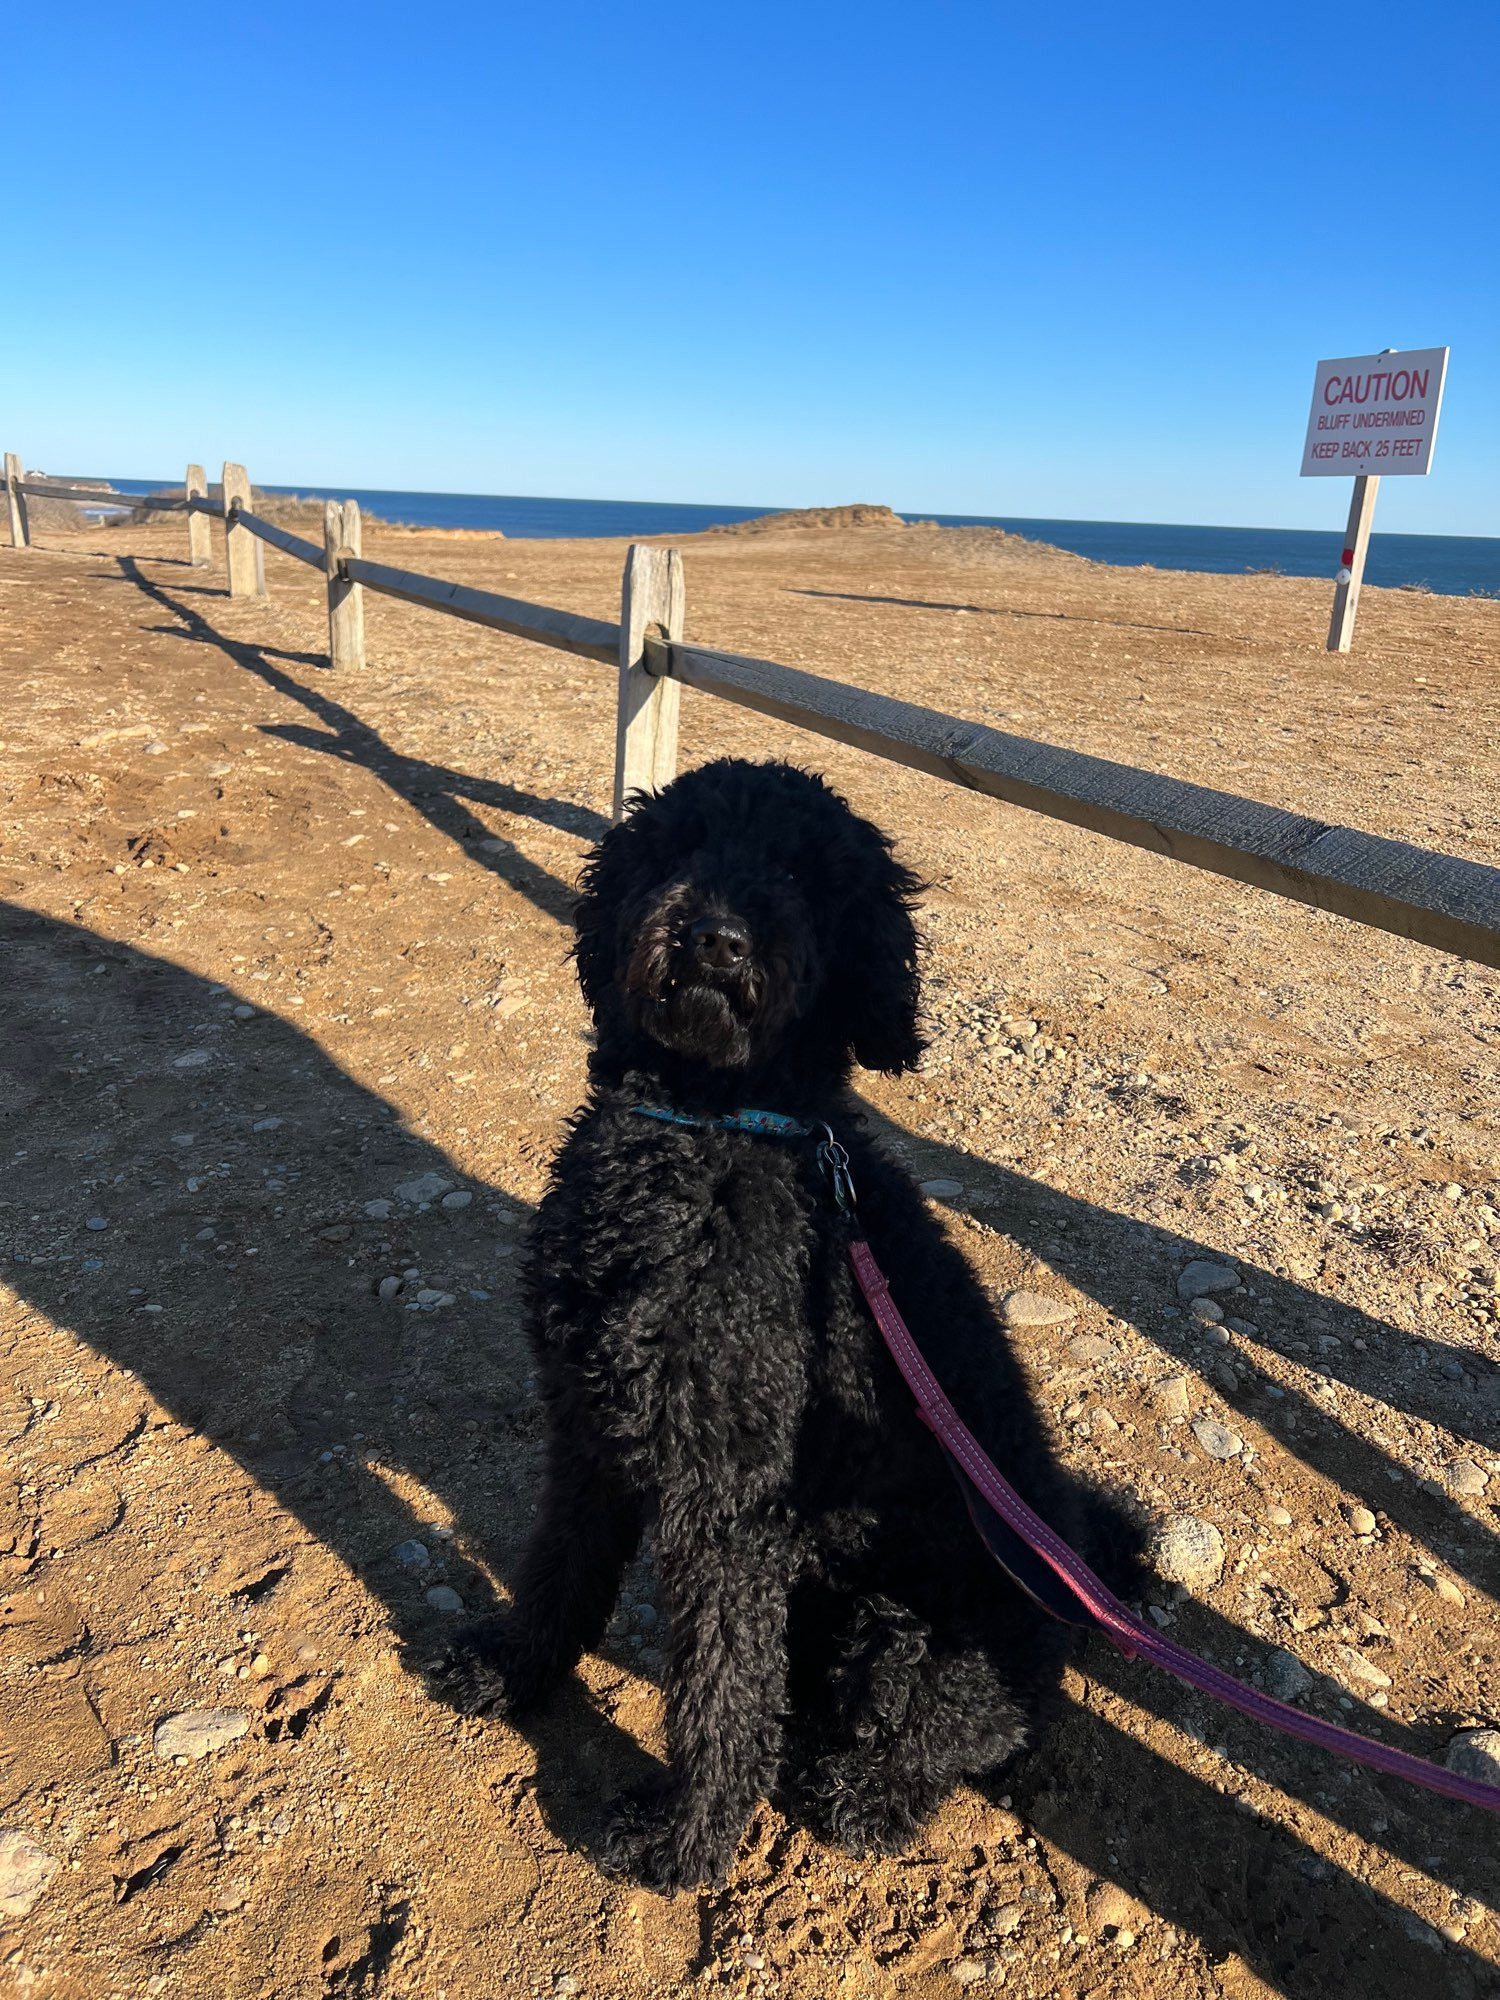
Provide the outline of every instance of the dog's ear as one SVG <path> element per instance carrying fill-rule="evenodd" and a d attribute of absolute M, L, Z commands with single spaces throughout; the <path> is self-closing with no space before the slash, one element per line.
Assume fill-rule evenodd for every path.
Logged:
<path fill-rule="evenodd" d="M 841 1022 L 854 1058 L 864 1068 L 898 1074 L 915 1066 L 925 1045 L 919 1026 L 919 942 L 911 908 L 921 886 L 919 879 L 896 860 L 885 837 L 867 825 L 862 880 L 844 907 L 836 974 Z"/>
<path fill-rule="evenodd" d="M 573 949 L 583 996 L 592 1014 L 597 1014 L 616 977 L 621 911 L 629 893 L 633 839 L 629 820 L 613 826 L 590 853 L 579 878 L 579 898 L 574 908 L 575 943 Z"/>

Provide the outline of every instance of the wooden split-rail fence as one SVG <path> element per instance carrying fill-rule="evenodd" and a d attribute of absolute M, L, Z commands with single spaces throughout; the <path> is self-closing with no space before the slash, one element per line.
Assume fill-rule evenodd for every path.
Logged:
<path fill-rule="evenodd" d="M 355 672 L 364 665 L 363 591 L 369 590 L 612 666 L 619 676 L 613 811 L 620 817 L 632 792 L 664 787 L 676 773 L 679 693 L 685 685 L 957 785 L 1489 966 L 1500 966 L 1500 870 L 1075 751 L 1048 745 L 766 661 L 686 642 L 684 572 L 678 551 L 637 543 L 627 552 L 619 623 L 583 616 L 364 559 L 357 502 L 326 502 L 322 547 L 255 515 L 246 469 L 225 463 L 221 500 L 210 499 L 202 468 L 189 466 L 182 492 L 136 497 L 26 476 L 14 454 L 6 454 L 5 479 L 12 545 L 29 546 L 27 498 L 186 512 L 191 562 L 209 564 L 208 518 L 224 520 L 229 590 L 232 597 L 265 596 L 263 545 L 269 544 L 325 576 L 332 667 Z"/>

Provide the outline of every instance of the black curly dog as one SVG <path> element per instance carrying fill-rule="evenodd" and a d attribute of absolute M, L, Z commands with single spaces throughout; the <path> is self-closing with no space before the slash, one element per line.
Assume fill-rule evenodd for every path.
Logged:
<path fill-rule="evenodd" d="M 848 1089 L 851 1065 L 900 1073 L 921 1055 L 913 876 L 894 859 L 889 841 L 817 778 L 789 766 L 722 760 L 639 802 L 590 857 L 577 910 L 576 964 L 598 1031 L 588 1099 L 557 1159 L 529 1247 L 530 1324 L 548 1420 L 545 1496 L 509 1614 L 465 1629 L 435 1671 L 443 1694 L 466 1712 L 514 1713 L 541 1699 L 604 1634 L 625 1568 L 650 1524 L 668 1645 L 665 1685 L 670 1771 L 663 1787 L 622 1803 L 606 1845 L 606 1864 L 662 1890 L 722 1879 L 754 1802 L 784 1782 L 816 1828 L 855 1853 L 898 1850 L 959 1779 L 996 1769 L 1026 1744 L 1055 1694 L 1075 1633 L 1045 1616 L 987 1555 L 940 1449 L 921 1424 L 855 1285 L 813 1142 L 641 1116 L 639 1106 L 706 1121 L 746 1107 L 828 1124 L 848 1150 L 864 1228 L 919 1343 L 970 1427 L 1025 1498 L 1076 1546 L 1095 1548 L 1113 1508 L 1076 1487 L 1053 1462 L 994 1310 L 908 1178 L 863 1135 Z"/>

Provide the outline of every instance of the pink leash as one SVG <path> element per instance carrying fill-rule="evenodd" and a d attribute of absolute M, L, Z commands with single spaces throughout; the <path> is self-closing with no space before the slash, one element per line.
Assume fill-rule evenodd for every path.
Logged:
<path fill-rule="evenodd" d="M 896 1364 L 916 1399 L 919 1414 L 981 1497 L 1022 1541 L 1047 1564 L 1095 1624 L 1128 1659 L 1137 1655 L 1246 1716 L 1292 1736 L 1437 1793 L 1494 1812 L 1500 1812 L 1500 1787 L 1454 1773 L 1429 1761 L 1316 1718 L 1245 1685 L 1159 1633 L 1131 1612 L 1010 1486 L 959 1417 L 924 1358 L 891 1297 L 889 1286 L 864 1238 L 852 1240 L 848 1251 L 859 1286 Z"/>

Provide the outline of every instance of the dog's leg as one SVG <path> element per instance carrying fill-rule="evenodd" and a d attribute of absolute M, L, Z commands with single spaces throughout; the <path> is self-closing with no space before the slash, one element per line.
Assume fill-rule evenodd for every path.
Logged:
<path fill-rule="evenodd" d="M 594 1457 L 578 1457 L 575 1443 L 571 1455 L 550 1451 L 540 1518 L 521 1565 L 510 1612 L 462 1627 L 429 1675 L 441 1696 L 464 1713 L 517 1713 L 539 1700 L 599 1642 L 617 1598 L 621 1577 L 640 1540 L 644 1520 L 638 1505 L 604 1474 Z"/>
<path fill-rule="evenodd" d="M 869 1597 L 860 1602 L 853 1634 L 834 1677 L 832 1692 L 840 1748 L 818 1761 L 808 1782 L 808 1805 L 821 1832 L 855 1855 L 896 1852 L 907 1846 L 925 1819 L 961 1779 L 1000 1767 L 1026 1744 L 1028 1713 L 980 1646 L 945 1644 L 916 1613 L 889 1598 Z"/>
<path fill-rule="evenodd" d="M 604 1865 L 664 1892 L 723 1879 L 752 1806 L 772 1786 L 779 1762 L 786 1681 L 787 1592 L 784 1536 L 741 1524 L 718 1528 L 695 1523 L 656 1529 L 658 1576 L 670 1631 L 665 1691 L 669 1768 L 667 1784 L 624 1801 L 607 1842 Z"/>

